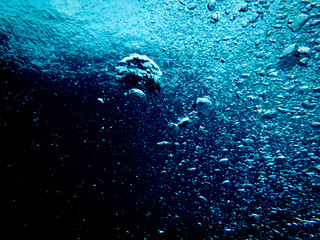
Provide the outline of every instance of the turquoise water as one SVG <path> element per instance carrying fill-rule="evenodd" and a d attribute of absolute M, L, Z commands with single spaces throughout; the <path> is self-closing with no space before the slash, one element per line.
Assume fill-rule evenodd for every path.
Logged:
<path fill-rule="evenodd" d="M 74 0 L 30 1 L 0 1 L 0 107 L 1 165 L 5 178 L 6 222 L 5 229 L 16 238 L 59 239 L 319 239 L 320 215 L 319 193 L 320 179 L 320 154 L 319 150 L 320 122 L 319 109 L 320 87 L 320 5 L 319 1 L 241 0 L 193 1 L 163 0 L 86 1 Z M 134 53 L 140 56 L 123 63 L 118 62 Z"/>

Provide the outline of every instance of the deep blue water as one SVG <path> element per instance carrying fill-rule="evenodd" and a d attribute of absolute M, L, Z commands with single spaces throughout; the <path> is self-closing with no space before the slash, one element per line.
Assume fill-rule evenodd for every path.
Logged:
<path fill-rule="evenodd" d="M 1 2 L 0 29 L 0 137 L 1 168 L 3 179 L 3 237 L 8 232 L 12 239 L 271 239 L 320 239 L 320 120 L 319 109 L 320 87 L 320 6 L 318 1 L 282 1 L 278 0 L 242 1 L 217 0 L 213 9 L 209 10 L 207 1 L 140 1 L 136 0 L 114 1 L 101 1 L 54 0 L 41 3 L 29 0 Z M 119 61 L 133 53 L 147 55 L 158 65 L 163 74 L 159 81 L 162 90 L 156 94 L 147 93 L 146 101 L 130 98 L 128 86 L 119 81 L 116 70 Z M 205 115 L 195 100 L 207 96 L 213 104 Z M 194 125 L 180 122 L 191 116 L 199 119 Z M 179 132 L 168 132 L 168 123 L 178 124 Z"/>

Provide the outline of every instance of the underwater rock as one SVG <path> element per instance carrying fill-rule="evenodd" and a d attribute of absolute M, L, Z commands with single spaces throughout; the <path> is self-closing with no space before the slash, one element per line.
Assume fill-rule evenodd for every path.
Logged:
<path fill-rule="evenodd" d="M 145 73 L 157 75 L 163 75 L 156 63 L 145 55 L 140 55 L 135 53 L 133 54 L 132 54 L 128 57 L 123 58 L 119 63 L 119 66 L 115 69 L 117 69 L 119 74 L 123 75 L 124 70 L 121 67 L 121 66 L 125 68 L 125 71 L 129 71 L 134 72 L 137 74 L 147 74 Z"/>
<path fill-rule="evenodd" d="M 195 3 L 192 3 L 188 4 L 187 8 L 190 10 L 194 10 L 196 8 L 197 4 Z"/>
<path fill-rule="evenodd" d="M 291 111 L 291 110 L 286 108 L 278 107 L 277 110 L 281 113 L 290 113 Z"/>
<path fill-rule="evenodd" d="M 161 141 L 157 143 L 157 146 L 164 147 L 172 145 L 171 144 L 171 142 L 165 141 Z"/>
<path fill-rule="evenodd" d="M 177 122 L 179 123 L 169 123 L 166 130 L 167 134 L 173 134 L 178 133 L 180 129 L 192 127 L 197 124 L 200 120 L 201 115 L 202 116 L 207 116 L 212 112 L 214 104 L 212 99 L 207 96 L 203 96 L 205 97 L 198 97 L 193 105 L 194 110 L 188 114 L 188 116 L 182 118 Z"/>
<path fill-rule="evenodd" d="M 207 5 L 208 9 L 211 11 L 213 11 L 215 7 L 216 1 L 217 0 L 209 0 L 208 4 Z"/>
<path fill-rule="evenodd" d="M 256 222 L 259 222 L 261 218 L 261 216 L 262 215 L 253 213 L 249 216 Z"/>
<path fill-rule="evenodd" d="M 320 128 L 320 122 L 316 121 L 314 121 L 311 123 L 311 127 L 318 129 Z"/>
<path fill-rule="evenodd" d="M 158 94 L 161 90 L 159 80 L 162 73 L 158 66 L 157 66 L 153 60 L 144 55 L 135 54 L 131 54 L 130 56 L 125 58 L 121 60 L 116 68 L 117 75 L 117 81 L 123 84 L 126 89 L 129 90 L 133 88 L 136 89 L 140 89 L 145 95 L 152 94 Z M 132 93 L 141 96 L 141 92 L 135 90 L 130 92 L 129 95 Z"/>
<path fill-rule="evenodd" d="M 195 167 L 190 167 L 192 168 L 188 168 L 187 171 L 192 172 L 194 172 L 198 169 Z"/>
<path fill-rule="evenodd" d="M 317 190 L 320 190 L 320 183 L 312 183 L 312 187 Z M 306 227 L 310 227 L 311 226 L 307 226 L 310 224 L 305 224 Z M 315 223 L 317 222 L 312 222 L 312 224 Z"/>
<path fill-rule="evenodd" d="M 280 55 L 280 59 L 278 63 L 280 68 L 283 70 L 289 70 L 298 64 L 301 65 L 305 65 L 308 63 L 309 59 L 310 48 L 308 47 L 300 47 L 296 44 L 292 44 L 285 48 Z"/>
<path fill-rule="evenodd" d="M 306 100 L 302 102 L 302 106 L 306 109 L 312 110 L 313 109 L 317 106 L 316 102 L 310 100 Z"/>
<path fill-rule="evenodd" d="M 307 85 L 302 85 L 304 86 L 300 86 L 298 90 L 299 93 L 306 93 L 310 91 L 310 87 Z"/>
<path fill-rule="evenodd" d="M 207 198 L 203 196 L 199 196 L 199 198 L 202 202 L 207 203 L 208 201 L 208 199 Z"/>
<path fill-rule="evenodd" d="M 320 86 L 313 88 L 313 91 L 317 93 L 320 93 Z"/>
<path fill-rule="evenodd" d="M 219 160 L 219 163 L 226 165 L 229 161 L 229 159 L 227 158 L 223 158 Z"/>
<path fill-rule="evenodd" d="M 297 51 L 298 51 L 299 54 L 309 54 L 310 52 L 310 48 L 308 47 L 302 46 L 300 47 L 299 47 Z"/>
<path fill-rule="evenodd" d="M 239 12 L 247 12 L 249 9 L 249 7 L 247 3 L 243 3 L 245 4 L 241 5 L 240 10 L 239 8 Z"/>
<path fill-rule="evenodd" d="M 104 102 L 103 98 L 97 98 L 97 99 L 100 103 L 104 104 Z"/>
<path fill-rule="evenodd" d="M 199 112 L 201 114 L 205 116 L 208 116 L 211 112 L 214 106 L 213 101 L 210 97 L 206 96 L 204 97 L 198 97 L 194 105 L 195 110 Z"/>
<path fill-rule="evenodd" d="M 135 100 L 138 100 L 144 102 L 147 98 L 146 94 L 141 90 L 136 88 L 134 88 L 130 89 L 127 93 L 124 94 Z"/>
<path fill-rule="evenodd" d="M 231 184 L 230 180 L 226 180 L 221 183 L 222 187 L 230 187 L 231 185 Z"/>
<path fill-rule="evenodd" d="M 260 15 L 256 13 L 253 13 L 249 18 L 249 22 L 252 23 L 258 22 L 256 21 L 258 20 Z"/>
<path fill-rule="evenodd" d="M 201 119 L 197 116 L 189 116 L 191 117 L 187 116 L 189 117 L 185 117 L 181 119 L 178 123 L 178 125 L 180 129 L 183 128 L 188 128 L 193 126 Z"/>
<path fill-rule="evenodd" d="M 316 20 L 311 21 L 310 26 L 313 26 L 311 27 L 315 26 L 320 25 L 320 20 L 318 19 L 314 19 Z"/>
<path fill-rule="evenodd" d="M 212 14 L 213 15 L 209 18 L 211 18 L 210 22 L 212 23 L 216 23 L 217 22 L 220 20 L 220 16 L 216 13 Z"/>
<path fill-rule="evenodd" d="M 299 64 L 299 65 L 303 66 L 308 64 L 309 60 L 309 58 L 305 57 L 307 58 L 304 58 L 300 59 Z"/>
<path fill-rule="evenodd" d="M 168 124 L 166 130 L 167 133 L 171 134 L 175 134 L 179 132 L 179 128 L 178 124 L 171 122 L 169 123 Z"/>
<path fill-rule="evenodd" d="M 268 119 L 272 119 L 276 117 L 277 115 L 277 111 L 275 110 L 269 110 L 265 112 L 264 113 L 262 116 L 264 118 Z"/>
<path fill-rule="evenodd" d="M 282 59 L 291 54 L 294 54 L 298 49 L 298 48 L 297 44 L 292 44 L 290 45 L 286 48 L 284 49 L 280 55 L 280 59 Z"/>
<path fill-rule="evenodd" d="M 305 14 L 299 14 L 293 21 L 291 25 L 288 25 L 290 29 L 294 32 L 298 31 L 299 30 L 306 24 L 309 19 L 309 16 Z"/>

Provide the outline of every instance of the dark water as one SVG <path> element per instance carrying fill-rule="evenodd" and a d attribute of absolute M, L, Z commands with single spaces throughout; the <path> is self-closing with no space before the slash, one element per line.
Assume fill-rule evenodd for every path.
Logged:
<path fill-rule="evenodd" d="M 4 200 L 2 234 L 14 239 L 315 239 L 320 238 L 320 163 L 319 66 L 320 36 L 319 1 L 217 1 L 213 11 L 209 10 L 205 1 L 68 1 L 56 0 L 41 4 L 33 1 L 14 1 L 0 3 L 1 12 L 0 19 L 0 116 L 2 195 Z M 147 55 L 158 64 L 163 74 L 160 94 L 149 97 L 144 103 L 130 100 L 124 93 L 124 88 L 116 82 L 115 68 L 118 61 L 134 52 Z M 214 108 L 210 115 L 201 117 L 196 125 L 171 135 L 166 132 L 167 124 L 188 116 L 196 99 L 206 95 L 214 99 Z M 299 20 L 299 14 L 308 15 L 307 21 Z M 166 147 L 156 144 L 164 140 L 170 143 Z M 292 44 L 296 44 L 294 51 L 287 50 Z"/>

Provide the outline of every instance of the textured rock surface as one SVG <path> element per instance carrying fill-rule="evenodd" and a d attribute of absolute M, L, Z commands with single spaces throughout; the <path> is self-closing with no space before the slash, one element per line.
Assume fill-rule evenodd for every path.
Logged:
<path fill-rule="evenodd" d="M 293 30 L 291 31 L 294 31 L 295 32 L 301 29 L 306 23 L 309 19 L 309 16 L 306 14 L 298 14 L 300 15 L 296 16 L 291 25 L 288 26 Z"/>

